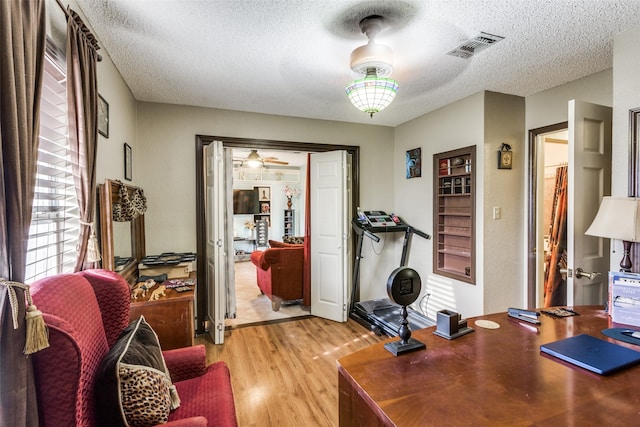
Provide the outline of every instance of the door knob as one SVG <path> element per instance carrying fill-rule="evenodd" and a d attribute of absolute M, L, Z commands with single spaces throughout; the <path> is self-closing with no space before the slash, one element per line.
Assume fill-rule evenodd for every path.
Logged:
<path fill-rule="evenodd" d="M 579 279 L 580 278 L 584 277 L 590 280 L 594 279 L 602 273 L 596 272 L 586 272 L 581 268 L 580 267 L 576 269 L 575 273 L 575 277 Z"/>

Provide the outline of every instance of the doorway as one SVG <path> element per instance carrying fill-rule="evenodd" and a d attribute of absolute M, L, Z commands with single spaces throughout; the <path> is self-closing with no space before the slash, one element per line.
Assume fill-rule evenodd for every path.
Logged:
<path fill-rule="evenodd" d="M 558 124 L 529 131 L 529 171 L 527 261 L 527 305 L 532 308 L 555 305 L 587 305 L 604 304 L 607 292 L 607 272 L 609 268 L 609 240 L 584 234 L 595 216 L 602 197 L 611 193 L 611 108 L 570 99 L 568 103 L 568 122 Z M 545 288 L 545 276 L 549 279 Z"/>
<path fill-rule="evenodd" d="M 552 192 L 547 198 L 545 190 L 550 188 L 547 184 L 545 176 L 546 171 L 555 171 L 554 164 L 560 165 L 564 162 L 568 163 L 568 148 L 566 161 L 563 152 L 561 142 L 568 128 L 568 123 L 564 122 L 529 131 L 529 165 L 528 224 L 528 274 L 527 303 L 528 307 L 541 307 L 544 301 L 544 250 L 549 246 L 545 246 L 545 235 L 549 236 L 549 226 L 553 209 L 553 202 L 551 201 L 545 204 L 544 199 L 551 198 Z M 545 141 L 547 137 L 557 141 L 553 151 L 560 157 L 556 160 L 552 161 L 549 155 L 549 168 L 545 168 L 546 163 L 545 154 Z M 539 254 L 538 248 L 543 248 L 543 253 Z"/>
<path fill-rule="evenodd" d="M 290 151 L 297 151 L 315 153 L 340 150 L 347 151 L 352 157 L 351 171 L 353 190 L 351 194 L 351 206 L 358 206 L 359 202 L 359 146 L 354 146 L 282 141 L 200 135 L 196 135 L 196 216 L 197 256 L 196 262 L 197 268 L 196 303 L 196 333 L 201 334 L 205 332 L 205 323 L 208 297 L 207 293 L 206 242 L 206 222 L 204 201 L 205 189 L 204 178 L 205 174 L 204 167 L 204 148 L 214 141 L 222 141 L 224 147 L 236 149 L 246 149 Z"/>
<path fill-rule="evenodd" d="M 261 292 L 257 284 L 257 271 L 252 259 L 252 252 L 261 252 L 269 249 L 271 241 L 284 242 L 284 236 L 303 236 L 305 229 L 305 207 L 307 171 L 307 152 L 292 151 L 247 149 L 233 148 L 233 194 L 226 195 L 233 198 L 233 235 L 234 275 L 228 274 L 230 280 L 233 276 L 234 286 L 230 288 L 230 292 L 235 292 L 235 317 L 227 317 L 224 321 L 226 329 L 286 320 L 310 315 L 309 307 L 302 304 L 302 300 L 283 301 L 278 310 L 274 312 L 270 298 Z M 257 200 L 249 198 L 254 203 L 240 203 L 248 198 L 244 194 L 255 194 L 257 190 Z M 288 208 L 285 188 L 295 194 L 291 196 L 292 206 Z M 255 162 L 256 155 L 260 160 Z"/>
<path fill-rule="evenodd" d="M 541 158 L 543 165 L 542 177 L 537 181 L 542 187 L 538 193 L 538 198 L 540 205 L 537 217 L 539 222 L 537 242 L 541 252 L 537 263 L 538 269 L 542 263 L 542 272 L 537 276 L 536 291 L 536 302 L 538 307 L 562 306 L 567 304 L 567 226 L 568 164 L 569 160 L 568 143 L 568 128 L 537 135 L 536 146 L 542 147 Z"/>

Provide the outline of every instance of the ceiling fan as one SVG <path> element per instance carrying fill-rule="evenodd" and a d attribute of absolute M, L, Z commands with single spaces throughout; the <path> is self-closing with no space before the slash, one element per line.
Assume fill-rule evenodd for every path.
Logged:
<path fill-rule="evenodd" d="M 244 166 L 245 165 L 252 168 L 256 168 L 261 167 L 266 163 L 282 165 L 288 165 L 289 163 L 285 161 L 282 161 L 275 157 L 261 157 L 255 149 L 250 152 L 246 158 L 237 158 L 233 160 L 239 162 Z"/>

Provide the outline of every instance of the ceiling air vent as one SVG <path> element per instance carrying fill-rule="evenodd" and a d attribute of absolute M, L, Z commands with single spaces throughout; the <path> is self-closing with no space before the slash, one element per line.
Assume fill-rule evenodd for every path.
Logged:
<path fill-rule="evenodd" d="M 504 37 L 482 32 L 474 38 L 466 41 L 446 54 L 466 59 L 467 59 L 494 44 L 504 39 Z"/>

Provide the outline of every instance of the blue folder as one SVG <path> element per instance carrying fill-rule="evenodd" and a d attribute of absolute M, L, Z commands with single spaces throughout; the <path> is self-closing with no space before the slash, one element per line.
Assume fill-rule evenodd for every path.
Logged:
<path fill-rule="evenodd" d="M 545 353 L 588 370 L 602 375 L 606 375 L 616 371 L 636 364 L 640 362 L 640 352 L 585 334 L 579 335 L 542 345 L 540 347 L 541 352 Z"/>

